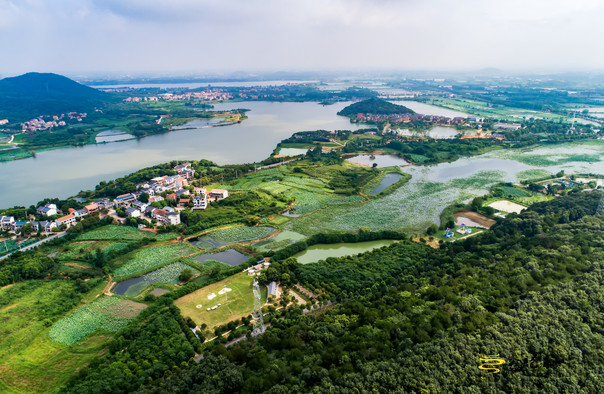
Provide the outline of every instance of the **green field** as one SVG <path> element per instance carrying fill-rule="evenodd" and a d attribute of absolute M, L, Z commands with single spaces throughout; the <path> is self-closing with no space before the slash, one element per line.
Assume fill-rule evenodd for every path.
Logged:
<path fill-rule="evenodd" d="M 213 327 L 227 323 L 230 321 L 252 313 L 254 305 L 254 299 L 252 286 L 253 282 L 253 277 L 247 275 L 247 272 L 242 272 L 216 283 L 212 284 L 180 298 L 174 302 L 185 317 L 190 317 L 199 325 L 205 323 L 209 327 Z M 267 290 L 265 286 L 261 286 L 261 290 L 263 301 L 266 301 Z M 219 295 L 218 292 L 225 287 L 233 289 L 225 295 Z M 207 309 L 220 303 L 223 305 L 212 311 L 207 311 Z M 216 294 L 216 297 L 211 300 L 207 297 L 212 294 Z M 197 305 L 203 306 L 197 309 Z"/>
<path fill-rule="evenodd" d="M 73 283 L 62 281 L 50 281 L 46 282 L 24 282 L 0 289 L 0 357 L 0 393 L 21 392 L 41 392 L 54 393 L 79 369 L 104 352 L 104 348 L 110 337 L 103 335 L 92 336 L 69 348 L 56 342 L 49 338 L 50 327 L 54 320 L 70 313 L 73 302 L 78 302 L 73 297 Z M 89 292 L 94 295 L 98 290 Z"/>
<path fill-rule="evenodd" d="M 49 334 L 50 338 L 61 344 L 68 345 L 73 345 L 83 338 L 99 330 L 110 332 L 116 332 L 126 327 L 131 319 L 137 316 L 147 305 L 115 297 L 107 297 L 105 296 L 98 299 L 89 305 L 82 306 L 69 316 L 60 320 L 51 327 Z"/>
<path fill-rule="evenodd" d="M 166 264 L 180 257 L 191 255 L 197 251 L 187 243 L 174 244 L 151 247 L 147 247 L 136 250 L 118 259 L 115 264 L 118 267 L 113 271 L 117 277 L 129 277 L 149 272 Z"/>
<path fill-rule="evenodd" d="M 502 186 L 499 188 L 501 188 L 506 196 L 510 196 L 514 198 L 517 197 L 530 197 L 531 193 L 525 190 L 513 187 L 506 186 Z"/>
<path fill-rule="evenodd" d="M 282 248 L 307 237 L 303 235 L 292 231 L 283 231 L 275 236 L 263 241 L 258 242 L 253 244 L 252 247 L 255 250 L 259 252 L 267 252 L 273 250 L 273 251 Z"/>
<path fill-rule="evenodd" d="M 205 249 L 211 249 L 220 246 L 227 245 L 233 243 L 248 241 L 268 236 L 276 230 L 270 227 L 257 227 L 239 226 L 241 227 L 236 227 L 219 230 L 209 233 L 201 237 L 196 241 L 194 241 L 195 246 Z"/>
<path fill-rule="evenodd" d="M 86 254 L 96 252 L 96 250 L 100 250 L 105 253 L 120 251 L 125 249 L 130 245 L 125 242 L 99 241 L 74 241 L 66 245 L 63 250 L 58 253 L 56 257 L 60 260 L 80 260 L 84 258 Z"/>
<path fill-rule="evenodd" d="M 136 240 L 140 240 L 144 238 L 153 238 L 159 240 L 169 240 L 174 239 L 178 236 L 172 233 L 162 234 L 156 234 L 139 230 L 133 227 L 127 226 L 111 225 L 107 225 L 82 234 L 76 238 L 78 241 L 97 240 L 133 241 Z"/>
<path fill-rule="evenodd" d="M 124 295 L 127 297 L 136 297 L 146 288 L 156 283 L 167 284 L 177 284 L 179 281 L 179 276 L 184 269 L 190 269 L 194 275 L 201 273 L 189 265 L 180 262 L 176 262 L 163 267 L 142 276 L 143 281 L 129 286 Z M 115 287 L 113 291 L 115 292 Z"/>

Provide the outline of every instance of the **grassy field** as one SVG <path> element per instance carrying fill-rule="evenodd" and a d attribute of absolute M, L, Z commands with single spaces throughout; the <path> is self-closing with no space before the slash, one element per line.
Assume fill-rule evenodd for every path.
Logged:
<path fill-rule="evenodd" d="M 154 284 L 177 284 L 179 281 L 179 276 L 184 269 L 190 269 L 194 275 L 201 272 L 186 264 L 180 262 L 176 262 L 163 267 L 142 276 L 142 281 L 128 287 L 124 294 L 127 297 L 136 297 L 146 288 Z M 114 292 L 116 291 L 114 287 Z"/>
<path fill-rule="evenodd" d="M 118 259 L 115 264 L 116 268 L 114 271 L 116 277 L 129 277 L 149 272 L 162 266 L 180 257 L 191 255 L 198 251 L 187 243 L 180 243 L 151 247 L 147 247 L 136 250 Z"/>
<path fill-rule="evenodd" d="M 219 282 L 209 285 L 192 293 L 180 298 L 175 301 L 175 305 L 179 308 L 184 316 L 189 316 L 199 325 L 205 323 L 209 327 L 213 327 L 227 323 L 230 321 L 252 313 L 254 304 L 254 299 L 252 285 L 254 279 L 245 272 L 242 272 Z M 221 295 L 217 293 L 225 287 L 233 289 L 226 295 Z M 267 288 L 261 285 L 262 298 L 264 303 L 266 300 Z M 223 304 L 215 310 L 207 311 L 207 309 L 219 303 Z M 216 297 L 210 300 L 207 297 L 212 294 L 216 294 Z M 203 306 L 197 309 L 197 305 Z"/>
<path fill-rule="evenodd" d="M 65 300 L 72 288 L 70 283 L 63 281 L 49 281 L 47 282 L 28 282 L 20 283 L 9 288 L 0 289 L 0 392 L 5 393 L 41 392 L 48 393 L 58 392 L 60 387 L 74 373 L 95 358 L 102 354 L 110 337 L 105 335 L 92 336 L 69 348 L 50 339 L 49 334 L 53 319 L 69 312 L 70 306 L 65 304 Z M 101 291 L 96 289 L 89 294 Z"/>
<path fill-rule="evenodd" d="M 116 332 L 126 327 L 131 319 L 137 316 L 147 305 L 115 297 L 108 297 L 104 296 L 96 300 L 89 305 L 82 306 L 70 315 L 60 320 L 53 325 L 49 333 L 50 338 L 61 344 L 68 345 L 73 345 L 83 338 L 99 330 L 110 332 Z"/>

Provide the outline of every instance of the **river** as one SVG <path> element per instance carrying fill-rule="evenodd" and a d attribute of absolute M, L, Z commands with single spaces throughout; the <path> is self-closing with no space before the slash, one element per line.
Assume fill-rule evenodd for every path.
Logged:
<path fill-rule="evenodd" d="M 237 164 L 260 161 L 268 157 L 279 141 L 298 131 L 322 129 L 330 130 L 363 128 L 367 126 L 351 124 L 347 118 L 335 114 L 350 103 L 345 102 L 323 107 L 316 103 L 239 102 L 215 105 L 216 110 L 247 108 L 248 119 L 239 124 L 190 130 L 180 130 L 135 140 L 54 150 L 38 153 L 35 158 L 0 163 L 0 209 L 17 205 L 28 206 L 47 197 L 65 198 L 84 190 L 91 189 L 102 180 L 110 180 L 149 166 L 173 160 L 191 160 L 208 159 L 220 164 Z"/>

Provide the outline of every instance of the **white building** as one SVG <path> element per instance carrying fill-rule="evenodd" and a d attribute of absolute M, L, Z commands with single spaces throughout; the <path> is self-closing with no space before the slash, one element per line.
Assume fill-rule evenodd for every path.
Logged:
<path fill-rule="evenodd" d="M 201 194 L 203 195 L 195 196 L 193 198 L 193 204 L 194 208 L 192 209 L 206 209 L 207 207 L 207 198 L 206 194 Z"/>
<path fill-rule="evenodd" d="M 56 215 L 57 213 L 57 206 L 54 204 L 46 204 L 46 205 L 38 207 L 36 212 L 40 215 L 45 216 L 49 216 Z"/>
<path fill-rule="evenodd" d="M 10 230 L 14 227 L 15 221 L 14 217 L 10 216 L 0 216 L 0 228 L 5 231 Z"/>
<path fill-rule="evenodd" d="M 176 212 L 172 212 L 167 214 L 164 216 L 164 224 L 169 225 L 177 225 L 181 223 L 180 218 L 180 214 Z"/>
<path fill-rule="evenodd" d="M 138 209 L 131 207 L 127 208 L 126 207 L 125 213 L 126 211 L 127 216 L 132 217 L 139 217 L 141 216 L 141 212 Z"/>

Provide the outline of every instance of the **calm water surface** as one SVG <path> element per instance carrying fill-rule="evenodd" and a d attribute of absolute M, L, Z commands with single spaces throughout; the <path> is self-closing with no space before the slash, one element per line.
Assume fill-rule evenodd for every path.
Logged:
<path fill-rule="evenodd" d="M 293 256 L 302 264 L 306 264 L 316 262 L 320 260 L 324 260 L 329 257 L 340 257 L 359 254 L 378 248 L 390 245 L 397 241 L 389 240 L 378 240 L 376 241 L 371 241 L 354 243 L 322 244 L 313 245 L 304 251 Z"/>

